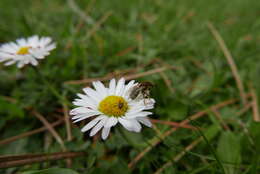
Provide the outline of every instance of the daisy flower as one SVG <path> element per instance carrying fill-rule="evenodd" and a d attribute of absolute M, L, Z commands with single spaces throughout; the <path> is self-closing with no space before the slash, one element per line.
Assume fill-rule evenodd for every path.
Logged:
<path fill-rule="evenodd" d="M 22 38 L 18 39 L 14 42 L 12 42 L 6 43 L 0 46 L 0 62 L 5 62 L 5 66 L 11 65 L 17 63 L 17 67 L 20 68 L 27 64 L 31 64 L 35 66 L 38 65 L 38 60 L 41 59 L 50 54 L 50 51 L 56 48 L 56 44 L 51 41 L 53 40 L 49 37 L 40 37 L 36 35 L 31 37 L 24 39 L 26 38 Z"/>
<path fill-rule="evenodd" d="M 79 98 L 72 103 L 78 107 L 70 111 L 70 115 L 73 115 L 72 119 L 75 123 L 91 117 L 95 117 L 80 130 L 83 132 L 85 132 L 91 129 L 90 136 L 95 135 L 98 131 L 102 129 L 102 133 L 101 135 L 104 140 L 108 137 L 111 127 L 115 126 L 119 122 L 123 127 L 129 131 L 137 132 L 141 131 L 141 123 L 149 127 L 153 126 L 147 116 L 153 114 L 147 110 L 153 109 L 155 101 L 153 98 L 147 99 L 142 98 L 137 100 L 137 99 L 132 100 L 129 96 L 133 87 L 137 85 L 134 80 L 131 81 L 127 84 L 125 84 L 125 79 L 121 78 L 117 83 L 115 79 L 110 80 L 109 87 L 105 87 L 100 81 L 93 82 L 94 89 L 88 87 L 83 89 L 85 94 L 77 94 Z"/>

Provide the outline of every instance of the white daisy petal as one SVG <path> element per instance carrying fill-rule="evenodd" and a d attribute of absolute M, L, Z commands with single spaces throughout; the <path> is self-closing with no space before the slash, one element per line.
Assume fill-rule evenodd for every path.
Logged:
<path fill-rule="evenodd" d="M 44 52 L 39 51 L 41 50 L 35 49 L 30 51 L 31 55 L 33 55 L 33 57 L 35 57 L 37 59 L 43 59 L 44 57 Z"/>
<path fill-rule="evenodd" d="M 0 56 L 0 62 L 3 62 L 7 60 L 8 59 L 2 58 Z"/>
<path fill-rule="evenodd" d="M 80 130 L 83 132 L 87 131 L 93 127 L 101 120 L 107 117 L 103 115 L 102 115 L 100 116 L 99 116 L 91 121 Z"/>
<path fill-rule="evenodd" d="M 112 127 L 116 125 L 118 121 L 118 119 L 114 117 L 110 117 L 107 121 L 105 125 L 104 126 L 105 128 Z"/>
<path fill-rule="evenodd" d="M 104 98 L 98 93 L 96 93 L 98 92 L 88 87 L 86 88 L 83 89 L 83 90 L 91 99 L 97 103 L 98 103 Z"/>
<path fill-rule="evenodd" d="M 77 119 L 72 122 L 75 123 L 76 123 L 83 120 L 93 116 L 99 115 L 99 113 L 93 112 L 89 113 L 86 113 L 83 115 L 84 114 L 80 115 L 78 115 L 71 118 L 73 119 Z M 78 120 L 77 118 L 78 116 Z"/>
<path fill-rule="evenodd" d="M 18 68 L 21 68 L 26 64 L 25 61 L 19 61 L 17 65 Z"/>
<path fill-rule="evenodd" d="M 130 119 L 132 126 L 134 132 L 140 132 L 142 127 L 141 128 L 141 124 L 135 119 Z"/>
<path fill-rule="evenodd" d="M 1 52 L 0 51 L 0 56 L 1 58 L 5 58 L 8 59 L 13 57 L 14 56 L 9 53 Z"/>
<path fill-rule="evenodd" d="M 53 44 L 49 45 L 43 49 L 46 49 L 44 50 L 50 51 L 56 48 L 56 44 L 55 43 Z"/>
<path fill-rule="evenodd" d="M 95 107 L 96 109 L 97 103 L 93 100 L 88 97 L 88 96 L 81 94 L 76 94 L 83 100 L 77 100 L 80 101 L 85 101 L 84 106 L 86 107 L 90 107 L 94 109 Z"/>
<path fill-rule="evenodd" d="M 89 102 L 88 104 L 85 100 L 78 99 L 74 99 L 76 100 L 72 102 L 73 104 L 77 106 L 88 107 L 89 105 L 88 106 Z"/>
<path fill-rule="evenodd" d="M 90 112 L 93 112 L 93 110 L 88 108 L 83 107 L 80 107 L 73 109 L 70 111 L 70 115 L 82 114 Z"/>
<path fill-rule="evenodd" d="M 139 112 L 127 113 L 126 116 L 128 118 L 145 117 L 149 115 L 151 115 L 154 113 L 150 112 L 144 111 L 143 112 Z"/>
<path fill-rule="evenodd" d="M 108 91 L 109 95 L 114 95 L 115 93 L 116 87 L 116 83 L 115 79 L 111 79 L 109 84 L 109 88 Z"/>
<path fill-rule="evenodd" d="M 17 61 L 13 60 L 9 60 L 11 61 L 6 62 L 4 65 L 8 66 L 13 64 Z"/>
<path fill-rule="evenodd" d="M 135 104 L 131 106 L 130 104 L 130 108 L 128 112 L 130 114 L 132 114 L 137 113 L 142 111 L 145 110 L 145 106 L 139 105 L 138 106 L 135 102 Z"/>
<path fill-rule="evenodd" d="M 17 44 L 14 43 L 14 42 L 10 42 L 5 44 L 1 47 L 1 51 L 9 53 L 15 53 L 17 49 L 16 47 L 18 47 Z"/>
<path fill-rule="evenodd" d="M 28 43 L 32 45 L 37 45 L 39 41 L 39 37 L 36 35 L 33 36 L 28 38 Z"/>
<path fill-rule="evenodd" d="M 125 79 L 123 78 L 122 78 L 118 81 L 118 85 L 117 83 L 115 94 L 118 96 L 121 96 L 122 94 L 122 92 L 124 92 Z"/>
<path fill-rule="evenodd" d="M 52 40 L 50 37 L 43 37 L 45 38 L 41 38 L 40 41 L 40 46 L 42 46 L 50 44 Z"/>
<path fill-rule="evenodd" d="M 133 131 L 133 127 L 132 122 L 128 120 L 123 118 L 119 118 L 118 120 L 123 127 L 130 131 Z"/>
<path fill-rule="evenodd" d="M 33 66 L 37 66 L 38 65 L 38 61 L 36 59 L 32 58 L 31 57 L 30 62 Z"/>
<path fill-rule="evenodd" d="M 95 135 L 104 125 L 106 122 L 108 118 L 107 117 L 103 119 L 91 130 L 90 135 L 91 136 Z"/>
<path fill-rule="evenodd" d="M 139 117 L 135 119 L 138 119 L 136 120 L 148 127 L 152 127 L 152 124 L 150 120 L 146 117 Z"/>
<path fill-rule="evenodd" d="M 19 48 L 18 44 L 14 42 L 10 42 L 9 45 L 13 50 L 15 50 Z"/>
<path fill-rule="evenodd" d="M 77 120 L 79 120 L 77 119 L 83 120 L 90 117 L 99 115 L 101 114 L 95 111 L 91 112 L 89 112 L 81 114 L 77 114 L 72 117 L 71 119 L 78 122 Z"/>
<path fill-rule="evenodd" d="M 32 57 L 28 55 L 26 55 L 22 57 L 24 58 L 19 61 L 23 61 L 24 64 L 26 64 L 30 63 L 30 60 Z"/>
<path fill-rule="evenodd" d="M 102 135 L 101 135 L 103 140 L 104 140 L 108 137 L 111 127 L 106 128 L 105 126 L 102 130 Z"/>
<path fill-rule="evenodd" d="M 17 44 L 21 47 L 26 45 L 27 43 L 27 41 L 23 38 L 19 39 L 17 39 Z"/>
<path fill-rule="evenodd" d="M 96 110 L 97 110 L 97 105 L 96 104 L 92 104 L 93 101 L 90 99 L 87 100 L 83 99 L 74 99 L 76 100 L 72 102 L 74 105 L 82 107 L 90 108 Z"/>
<path fill-rule="evenodd" d="M 89 98 L 85 95 L 78 93 L 77 92 L 77 96 L 81 98 L 82 99 L 87 99 Z"/>
<path fill-rule="evenodd" d="M 93 82 L 93 86 L 94 86 L 96 90 L 102 97 L 103 98 L 107 96 L 107 90 L 104 86 L 100 81 L 95 81 L 97 82 Z"/>

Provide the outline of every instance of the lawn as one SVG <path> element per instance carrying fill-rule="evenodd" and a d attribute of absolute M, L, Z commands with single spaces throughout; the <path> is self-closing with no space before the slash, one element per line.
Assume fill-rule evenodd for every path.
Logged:
<path fill-rule="evenodd" d="M 87 0 L 0 0 L 0 44 L 35 35 L 51 37 L 58 46 L 35 67 L 28 65 L 22 68 L 0 64 L 0 174 L 92 174 L 104 173 L 205 174 L 260 174 L 260 168 L 260 42 L 260 0 L 254 0 L 140 0 L 111 0 L 107 1 Z M 157 102 L 150 117 L 153 123 L 153 128 L 143 126 L 141 133 L 130 132 L 117 125 L 112 129 L 107 140 L 102 140 L 100 133 L 90 138 L 89 132 L 83 133 L 79 130 L 90 120 L 72 123 L 69 111 L 75 107 L 72 103 L 78 93 L 82 93 L 82 87 L 92 87 L 91 81 L 101 80 L 107 86 L 110 79 L 122 77 L 139 82 L 152 82 L 151 96 Z"/>

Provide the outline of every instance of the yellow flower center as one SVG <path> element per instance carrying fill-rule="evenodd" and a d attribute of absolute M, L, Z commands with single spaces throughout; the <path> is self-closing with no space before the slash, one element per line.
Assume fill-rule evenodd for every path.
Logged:
<path fill-rule="evenodd" d="M 29 49 L 32 47 L 27 47 L 29 46 L 25 47 L 21 47 L 17 52 L 18 55 L 24 55 L 29 53 Z"/>
<path fill-rule="evenodd" d="M 128 109 L 128 105 L 126 101 L 125 101 L 123 97 L 117 96 L 109 96 L 105 98 L 99 103 L 98 111 L 99 110 L 100 111 L 106 115 L 110 116 L 119 117 L 124 115 Z"/>

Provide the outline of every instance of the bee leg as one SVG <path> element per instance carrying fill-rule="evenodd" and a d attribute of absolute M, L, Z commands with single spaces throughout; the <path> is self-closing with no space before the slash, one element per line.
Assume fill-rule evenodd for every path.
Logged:
<path fill-rule="evenodd" d="M 144 99 L 143 102 L 144 100 L 144 105 L 148 104 L 147 103 L 147 99 L 150 98 L 146 95 L 144 95 Z"/>

